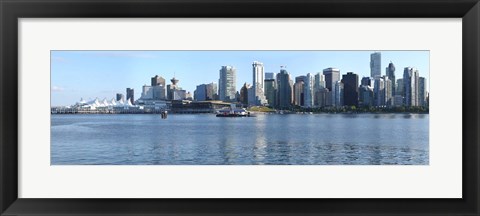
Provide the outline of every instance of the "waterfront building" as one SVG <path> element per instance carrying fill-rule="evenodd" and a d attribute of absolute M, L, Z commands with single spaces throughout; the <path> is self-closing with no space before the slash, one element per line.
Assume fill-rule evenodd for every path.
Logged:
<path fill-rule="evenodd" d="M 140 99 L 145 100 L 152 100 L 153 98 L 153 91 L 152 86 L 143 85 L 142 88 L 142 93 Z"/>
<path fill-rule="evenodd" d="M 119 101 L 124 100 L 124 95 L 120 93 L 117 93 L 116 96 L 116 101 Z"/>
<path fill-rule="evenodd" d="M 399 107 L 404 106 L 404 99 L 402 95 L 395 95 L 394 97 L 393 104 L 395 107 Z"/>
<path fill-rule="evenodd" d="M 251 106 L 256 106 L 256 101 L 254 88 L 253 90 L 252 86 L 251 86 L 247 89 L 248 99 L 248 105 Z"/>
<path fill-rule="evenodd" d="M 217 91 L 218 93 L 218 88 L 217 83 L 213 82 L 212 83 L 206 84 L 206 100 L 218 100 L 218 96 Z"/>
<path fill-rule="evenodd" d="M 297 106 L 304 106 L 304 79 L 297 79 L 298 77 L 296 79 L 296 81 L 293 87 L 294 92 L 293 95 L 294 95 L 293 100 L 293 104 Z"/>
<path fill-rule="evenodd" d="M 276 90 L 275 79 L 272 79 L 268 78 L 270 79 L 265 79 L 264 84 L 265 82 L 265 93 L 266 99 L 270 107 L 271 106 L 275 106 L 275 100 Z M 272 72 L 271 74 L 273 74 Z"/>
<path fill-rule="evenodd" d="M 371 77 L 373 78 L 380 77 L 381 75 L 381 53 L 379 52 L 375 52 L 370 55 L 370 61 Z"/>
<path fill-rule="evenodd" d="M 132 88 L 126 88 L 126 94 L 127 100 L 129 100 L 131 104 L 134 104 L 134 89 Z"/>
<path fill-rule="evenodd" d="M 330 94 L 329 90 L 326 88 L 324 87 L 319 89 L 315 92 L 315 96 L 314 105 L 317 107 L 321 107 L 328 106 L 326 105 L 331 103 L 327 103 L 328 98 L 327 100 L 329 94 Z M 330 100 L 331 102 L 331 99 Z"/>
<path fill-rule="evenodd" d="M 165 79 L 162 77 L 157 75 L 151 78 L 151 86 L 165 86 L 166 82 L 165 84 Z"/>
<path fill-rule="evenodd" d="M 399 95 L 402 96 L 403 99 L 404 93 L 404 84 L 403 79 L 397 79 L 396 84 L 396 90 L 395 95 Z"/>
<path fill-rule="evenodd" d="M 342 78 L 342 82 L 344 85 L 344 105 L 349 106 L 358 106 L 358 93 L 359 79 L 358 75 L 353 73 L 354 72 L 348 72 L 345 76 L 344 74 Z"/>
<path fill-rule="evenodd" d="M 426 107 L 427 105 L 426 101 L 427 97 L 426 88 L 426 79 L 423 77 L 419 77 L 419 84 L 418 82 L 419 87 L 418 100 L 419 101 L 418 106 Z"/>
<path fill-rule="evenodd" d="M 219 81 L 218 85 L 219 91 L 219 99 L 222 101 L 235 101 L 236 95 L 236 70 L 234 67 L 230 66 L 222 66 L 219 72 Z"/>
<path fill-rule="evenodd" d="M 335 85 L 340 79 L 340 70 L 335 68 L 330 67 L 323 70 L 323 74 L 325 78 L 325 87 L 331 91 L 332 91 Z"/>
<path fill-rule="evenodd" d="M 249 84 L 245 83 L 244 84 L 240 91 L 240 98 L 239 96 L 240 101 L 239 102 L 244 105 L 248 105 L 249 100 L 248 99 L 248 90 L 252 87 Z"/>
<path fill-rule="evenodd" d="M 276 73 L 272 72 L 266 72 L 265 75 L 265 80 L 268 80 L 275 79 L 275 77 Z"/>
<path fill-rule="evenodd" d="M 388 76 L 383 76 L 382 78 L 384 82 L 385 104 L 387 106 L 392 106 L 393 104 L 392 84 L 392 82 Z"/>
<path fill-rule="evenodd" d="M 332 94 L 332 105 L 336 107 L 340 107 L 343 106 L 344 102 L 344 85 L 341 81 L 337 81 L 335 84 L 334 90 Z"/>
<path fill-rule="evenodd" d="M 314 76 L 310 73 L 309 72 L 306 76 L 304 84 L 303 96 L 304 100 L 304 107 L 310 108 L 314 106 L 314 87 L 315 81 Z"/>
<path fill-rule="evenodd" d="M 167 99 L 170 100 L 176 100 L 173 98 L 175 98 L 174 94 L 176 90 L 181 90 L 177 84 L 179 83 L 179 80 L 174 77 L 170 80 L 171 82 L 171 84 L 167 85 Z"/>
<path fill-rule="evenodd" d="M 186 100 L 188 100 L 192 101 L 193 99 L 192 93 L 190 92 L 186 92 L 185 97 Z"/>
<path fill-rule="evenodd" d="M 292 88 L 293 84 L 289 74 L 286 69 L 285 70 L 282 65 L 279 73 L 276 76 L 277 91 L 276 102 L 276 107 L 282 109 L 291 107 L 292 101 L 292 92 L 293 94 Z"/>
<path fill-rule="evenodd" d="M 375 101 L 374 105 L 377 106 L 385 106 L 385 83 L 383 78 L 378 76 L 374 79 L 374 93 Z"/>
<path fill-rule="evenodd" d="M 361 85 L 359 88 L 359 106 L 364 107 L 370 107 L 374 105 L 374 88 L 368 85 Z"/>
<path fill-rule="evenodd" d="M 172 100 L 186 100 L 189 96 L 191 99 L 191 95 L 188 91 L 188 95 L 186 91 L 186 90 L 179 89 L 176 89 L 172 90 Z"/>
<path fill-rule="evenodd" d="M 254 61 L 252 65 L 253 79 L 253 86 L 252 84 L 253 92 L 253 100 L 252 104 L 255 105 L 263 105 L 267 103 L 265 96 L 264 85 L 265 76 L 263 63 L 256 61 Z"/>
<path fill-rule="evenodd" d="M 197 101 L 206 101 L 207 99 L 207 91 L 206 84 L 200 84 L 202 85 L 197 85 L 196 90 L 194 92 L 194 100 Z"/>
<path fill-rule="evenodd" d="M 418 106 L 419 104 L 418 96 L 419 94 L 419 73 L 417 69 L 410 67 L 405 67 L 404 70 L 403 80 L 404 84 L 404 105 L 407 106 Z"/>
<path fill-rule="evenodd" d="M 392 90 L 390 90 L 393 96 L 394 94 L 395 96 L 396 90 L 395 86 L 396 82 L 395 71 L 395 67 L 393 63 L 391 61 L 388 66 L 387 68 L 386 66 L 386 75 L 391 82 L 392 84 L 390 88 Z"/>
<path fill-rule="evenodd" d="M 373 87 L 373 82 L 374 84 L 373 78 L 369 77 L 363 77 L 361 80 L 361 85 L 363 85 Z"/>
<path fill-rule="evenodd" d="M 325 76 L 319 72 L 320 73 L 315 74 L 315 80 L 314 87 L 315 91 L 317 91 L 323 88 L 325 88 L 326 84 L 325 86 Z"/>

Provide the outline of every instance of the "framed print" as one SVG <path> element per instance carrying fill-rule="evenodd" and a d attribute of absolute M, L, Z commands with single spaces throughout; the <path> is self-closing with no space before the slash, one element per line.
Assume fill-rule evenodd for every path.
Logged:
<path fill-rule="evenodd" d="M 208 215 L 212 214 L 279 215 L 478 215 L 478 99 L 479 5 L 477 0 L 459 1 L 426 0 L 410 1 L 227 1 L 69 1 L 4 1 L 0 5 L 2 24 L 1 49 L 0 200 L 1 215 Z"/>

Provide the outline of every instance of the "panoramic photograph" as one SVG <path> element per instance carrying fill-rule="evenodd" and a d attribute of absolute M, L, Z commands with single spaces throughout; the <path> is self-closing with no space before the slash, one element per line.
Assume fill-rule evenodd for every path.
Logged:
<path fill-rule="evenodd" d="M 398 51 L 388 50 L 328 50 L 269 50 L 147 51 L 52 50 L 50 54 L 51 76 L 51 126 L 50 165 L 429 165 L 429 50 Z"/>

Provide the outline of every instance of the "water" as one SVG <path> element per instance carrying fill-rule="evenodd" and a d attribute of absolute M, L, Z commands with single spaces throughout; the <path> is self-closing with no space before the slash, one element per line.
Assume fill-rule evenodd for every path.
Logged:
<path fill-rule="evenodd" d="M 320 114 L 306 115 L 292 114 L 286 115 L 264 114 L 249 118 L 219 118 L 212 114 L 188 115 L 169 115 L 167 119 L 161 119 L 159 115 L 123 115 L 51 115 L 51 165 L 105 164 L 126 165 L 249 165 L 273 164 L 278 165 L 288 164 L 301 165 L 370 165 L 403 164 L 429 165 L 429 114 Z"/>

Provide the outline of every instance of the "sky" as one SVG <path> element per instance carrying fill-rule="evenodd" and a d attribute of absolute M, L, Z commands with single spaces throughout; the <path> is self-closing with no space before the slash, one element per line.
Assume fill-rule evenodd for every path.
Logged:
<path fill-rule="evenodd" d="M 214 82 L 218 83 L 220 66 L 230 65 L 236 68 L 237 76 L 237 91 L 241 88 L 245 82 L 251 84 L 253 79 L 252 68 L 253 61 L 258 61 L 264 64 L 265 72 L 280 72 L 280 66 L 285 66 L 292 78 L 310 73 L 315 74 L 329 67 L 339 68 L 341 75 L 351 72 L 358 74 L 360 83 L 361 77 L 370 76 L 370 54 L 377 51 L 369 51 L 51 51 L 51 106 L 66 106 L 75 104 L 82 98 L 86 100 L 98 98 L 102 100 L 103 98 L 112 99 L 119 93 L 126 95 L 126 88 L 135 88 L 135 99 L 140 98 L 143 84 L 150 85 L 151 77 L 158 75 L 164 77 L 168 85 L 172 76 L 179 80 L 178 84 L 181 88 L 193 93 L 197 85 Z M 385 75 L 385 69 L 391 61 L 396 67 L 395 75 L 397 79 L 402 78 L 404 67 L 414 67 L 418 69 L 421 77 L 425 77 L 429 83 L 429 51 L 381 51 L 381 59 L 382 75 Z"/>

